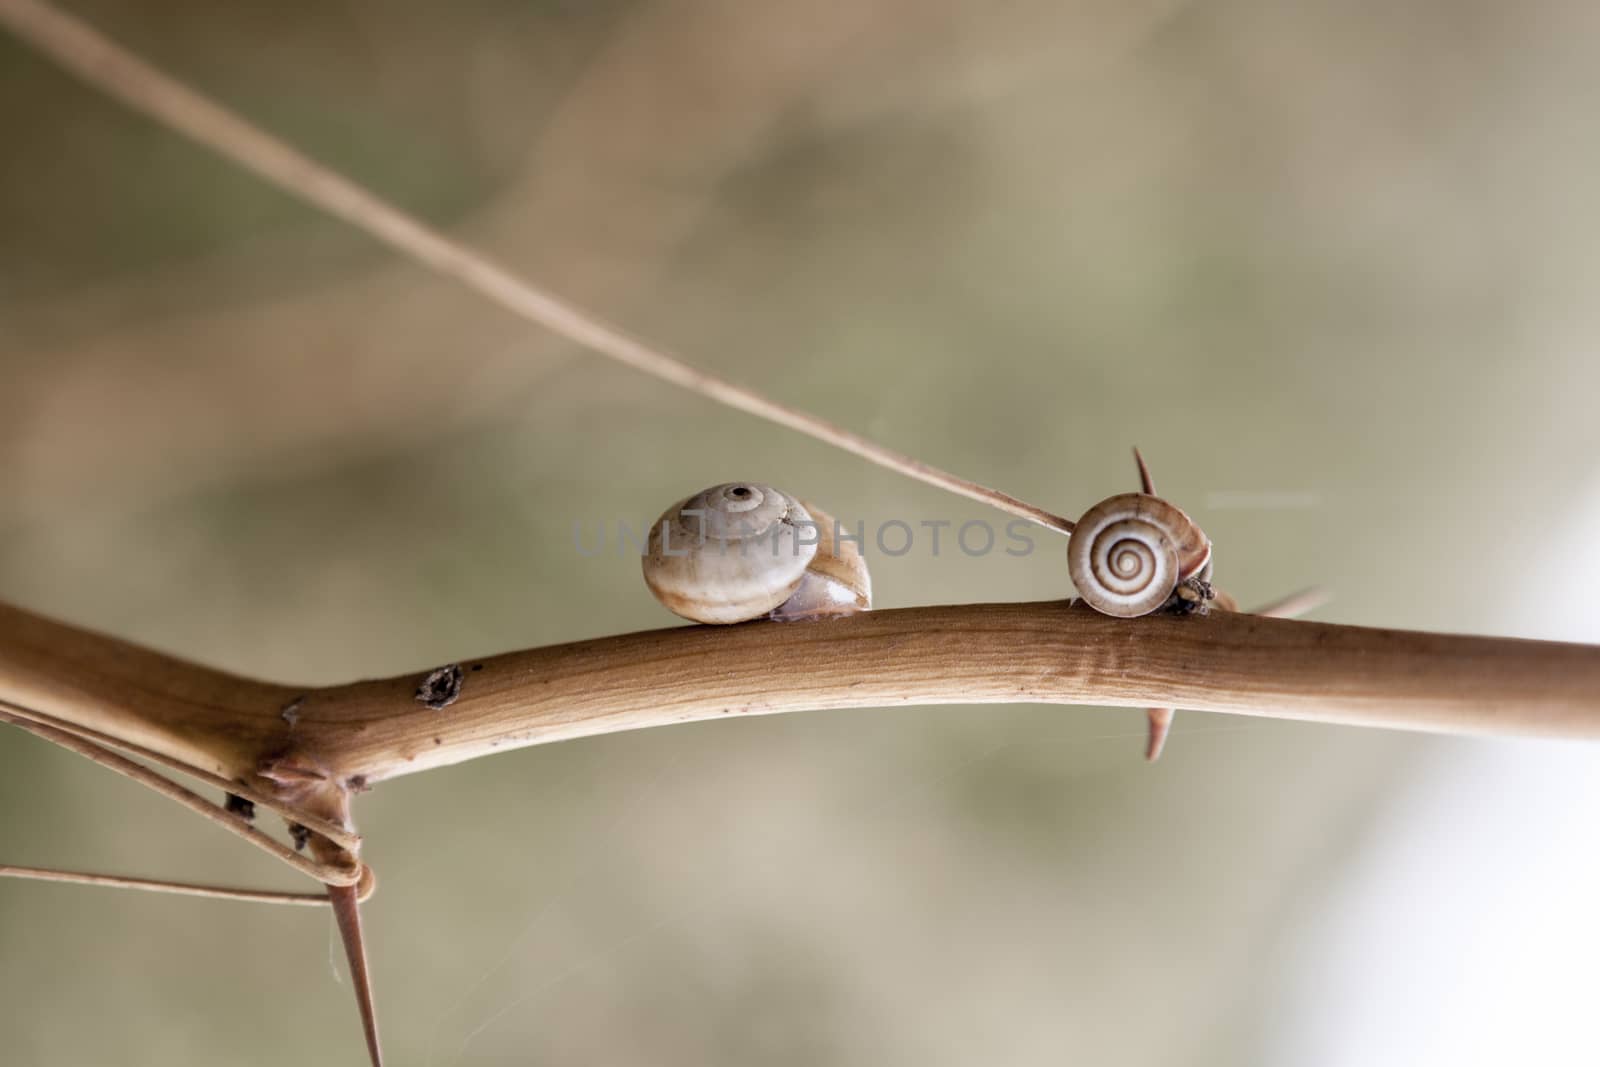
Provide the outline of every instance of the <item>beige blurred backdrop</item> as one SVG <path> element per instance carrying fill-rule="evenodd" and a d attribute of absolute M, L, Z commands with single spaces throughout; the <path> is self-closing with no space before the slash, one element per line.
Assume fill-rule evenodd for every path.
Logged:
<path fill-rule="evenodd" d="M 71 9 L 254 120 L 551 288 L 714 370 L 936 463 L 1068 514 L 1133 485 L 1132 443 L 1217 542 L 1220 580 L 1248 604 L 1318 582 L 1337 597 L 1318 618 L 1387 626 L 1600 641 L 1600 430 L 1596 423 L 1600 8 L 1580 0 L 1359 2 L 542 2 L 78 2 Z M 1428 738 L 1188 713 L 1157 766 L 1143 765 L 1138 710 L 1017 707 L 842 711 L 694 725 L 519 751 L 383 785 L 357 808 L 382 885 L 367 918 L 387 1043 L 394 1064 L 933 1065 L 1595 1062 L 1600 1040 L 1589 1030 L 1600 761 L 1588 747 Z M 987 512 L 558 343 L 120 109 L 0 36 L 0 599 L 238 672 L 312 684 L 409 671 L 466 656 L 671 624 L 626 558 L 575 552 L 572 523 L 648 522 L 673 498 L 732 477 L 770 480 L 867 522 L 990 519 Z M 323 913 L 0 882 L 0 1059 L 24 1065 L 362 1063 L 356 1015 Z M 0 861 L 291 886 L 291 874 L 125 782 L 10 729 L 0 734 Z M 1069 596 L 1062 549 L 1042 539 L 1034 556 L 872 555 L 878 606 Z"/>

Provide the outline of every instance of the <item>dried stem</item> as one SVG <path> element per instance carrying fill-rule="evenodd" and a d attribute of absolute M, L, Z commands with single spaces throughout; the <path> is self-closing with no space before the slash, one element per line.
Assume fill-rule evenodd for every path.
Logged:
<path fill-rule="evenodd" d="M 180 759 L 78 724 L 63 721 L 34 709 L 0 699 L 0 718 L 54 742 L 55 738 L 51 733 L 33 727 L 49 727 L 87 743 L 84 747 L 72 749 L 89 758 L 119 771 L 122 757 L 116 750 L 156 763 L 203 781 L 258 806 L 263 806 L 353 852 L 360 852 L 361 835 L 310 812 L 277 796 L 262 792 L 241 780 L 230 780 L 185 763 Z M 129 774 L 143 783 L 143 775 Z M 147 768 L 138 767 L 145 774 L 154 774 Z"/>
<path fill-rule="evenodd" d="M 462 283 L 516 315 L 619 362 L 720 403 L 836 446 L 878 465 L 1058 531 L 1070 534 L 1073 521 L 1004 493 L 936 468 L 822 419 L 697 368 L 540 289 L 498 263 L 443 234 L 150 65 L 74 17 L 35 0 L 0 0 L 0 23 L 71 72 L 130 107 L 193 139 L 305 202 L 347 222 L 426 267 Z"/>
<path fill-rule="evenodd" d="M 276 904 L 320 907 L 330 904 L 326 893 L 304 893 L 264 890 L 252 890 L 229 887 L 44 868 L 0 865 L 0 876 L 39 881 L 147 891 L 177 895 Z"/>
<path fill-rule="evenodd" d="M 1294 618 L 1314 610 L 1327 601 L 1327 593 L 1319 588 L 1308 588 L 1285 596 L 1253 610 L 1249 613 L 1257 616 L 1286 619 Z M 1145 754 L 1146 762 L 1153 762 L 1159 759 L 1171 730 L 1176 709 L 1169 707 L 1147 708 L 1148 727 Z M 1153 481 L 1141 454 L 1135 448 L 1135 457 L 1139 467 L 1143 492 L 1154 496 Z M 1218 600 L 1232 604 L 1232 598 L 1219 593 Z"/>
<path fill-rule="evenodd" d="M 361 869 L 353 864 L 320 863 L 298 854 L 218 805 L 142 765 L 72 731 L 44 723 L 22 706 L 3 699 L 0 704 L 0 722 L 14 725 L 116 772 L 180 804 L 208 821 L 237 836 L 299 871 L 328 885 L 354 885 L 360 880 Z M 296 821 L 314 818 L 296 814 Z"/>
<path fill-rule="evenodd" d="M 812 709 L 960 703 L 1045 703 L 1175 707 L 1329 723 L 1460 733 L 1600 737 L 1600 647 L 1362 628 L 1215 612 L 1206 617 L 1115 619 L 1063 602 L 888 609 L 820 623 L 751 623 L 728 627 L 684 627 L 600 639 L 464 661 L 460 695 L 439 710 L 417 702 L 416 689 L 426 673 L 303 691 L 238 679 L 0 606 L 0 696 L 66 722 L 93 722 L 98 730 L 236 770 L 266 793 L 280 788 L 252 768 L 307 767 L 348 788 L 527 745 L 705 719 Z M 278 714 L 284 692 L 306 693 L 292 724 Z"/>

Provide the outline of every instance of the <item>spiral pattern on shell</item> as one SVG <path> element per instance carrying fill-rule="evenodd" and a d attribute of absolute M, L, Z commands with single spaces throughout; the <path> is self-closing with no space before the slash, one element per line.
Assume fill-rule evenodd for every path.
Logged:
<path fill-rule="evenodd" d="M 1078 522 L 1068 544 L 1069 574 L 1083 600 L 1101 613 L 1126 618 L 1149 614 L 1164 605 L 1181 582 L 1202 572 L 1210 561 L 1211 545 L 1203 532 L 1181 509 L 1158 497 L 1140 493 L 1129 493 L 1111 497 L 1093 506 Z"/>

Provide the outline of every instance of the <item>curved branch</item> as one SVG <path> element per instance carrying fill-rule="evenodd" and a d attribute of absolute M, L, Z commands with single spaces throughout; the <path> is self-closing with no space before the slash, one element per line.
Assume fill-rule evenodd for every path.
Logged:
<path fill-rule="evenodd" d="M 1600 646 L 1340 626 L 1217 612 L 1205 617 L 1115 619 L 1060 601 L 882 610 L 824 622 L 693 626 L 616 636 L 465 661 L 446 670 L 309 690 L 245 681 L 0 607 L 0 696 L 12 697 L 20 683 L 37 710 L 157 749 L 165 745 L 224 768 L 307 767 L 353 787 L 527 745 L 712 718 L 816 709 L 920 704 L 1041 703 L 1175 707 L 1349 725 L 1466 733 L 1600 738 Z M 278 713 L 287 694 L 303 693 L 291 722 Z"/>
<path fill-rule="evenodd" d="M 276 727 L 286 726 L 279 713 L 300 691 L 240 678 L 0 604 L 0 700 L 45 714 L 56 726 L 74 728 L 184 769 L 241 783 L 254 777 L 257 764 Z"/>

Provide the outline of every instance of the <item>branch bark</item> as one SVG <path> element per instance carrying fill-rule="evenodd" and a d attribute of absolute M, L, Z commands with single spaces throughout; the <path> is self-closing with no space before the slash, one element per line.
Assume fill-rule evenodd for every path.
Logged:
<path fill-rule="evenodd" d="M 63 723 L 210 769 L 219 775 L 281 794 L 285 768 L 300 768 L 352 788 L 523 746 L 696 720 L 812 709 L 924 704 L 1039 703 L 1174 707 L 1359 726 L 1462 733 L 1600 738 L 1600 646 L 1397 631 L 1214 612 L 1208 617 L 1115 619 L 1060 601 L 882 610 L 825 622 L 692 626 L 604 638 L 461 661 L 459 685 L 418 693 L 434 671 L 323 688 L 286 686 L 241 679 L 0 605 L 0 698 Z"/>

